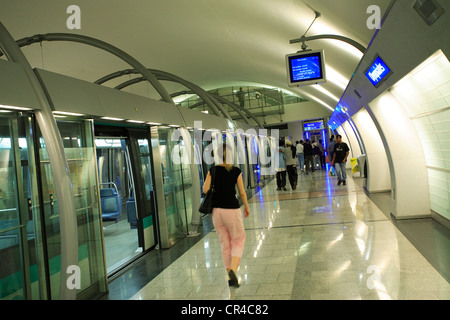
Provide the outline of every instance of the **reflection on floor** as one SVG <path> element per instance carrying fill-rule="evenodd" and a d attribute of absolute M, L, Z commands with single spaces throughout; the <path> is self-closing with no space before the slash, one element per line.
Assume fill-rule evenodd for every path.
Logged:
<path fill-rule="evenodd" d="M 329 178 L 323 170 L 310 175 L 300 175 L 297 190 L 277 191 L 275 180 L 270 183 L 250 200 L 251 216 L 244 220 L 247 235 L 246 246 L 238 272 L 241 288 L 229 288 L 227 281 L 227 276 L 223 268 L 218 240 L 214 231 L 208 233 L 149 282 L 141 287 L 130 299 L 353 299 L 450 299 L 450 285 L 446 280 L 395 225 L 363 191 L 357 178 L 348 177 L 347 186 L 337 186 L 335 177 Z M 440 242 L 440 246 L 446 246 L 447 254 L 450 247 L 446 233 L 447 241 Z"/>
<path fill-rule="evenodd" d="M 117 222 L 103 222 L 104 241 L 105 243 L 105 251 L 107 270 L 108 274 L 119 268 L 124 264 L 136 256 L 142 253 L 142 248 L 139 248 L 138 241 L 137 229 L 131 229 L 127 219 L 122 217 L 122 219 Z"/>

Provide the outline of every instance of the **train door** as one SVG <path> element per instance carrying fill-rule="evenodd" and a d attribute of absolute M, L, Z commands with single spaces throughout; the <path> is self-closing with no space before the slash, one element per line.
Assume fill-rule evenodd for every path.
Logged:
<path fill-rule="evenodd" d="M 0 299 L 11 299 L 15 300 L 30 299 L 47 299 L 47 285 L 43 254 L 41 227 L 34 152 L 34 146 L 30 132 L 30 118 L 11 114 L 11 116 L 0 116 L 0 123 Z"/>
<path fill-rule="evenodd" d="M 149 132 L 144 129 L 121 128 L 99 125 L 95 125 L 96 145 L 103 227 L 106 263 L 108 276 L 110 276 L 139 257 L 144 251 L 154 248 L 156 244 L 156 225 L 154 215 L 155 197 L 153 191 L 152 164 L 149 146 Z"/>
<path fill-rule="evenodd" d="M 55 299 L 59 296 L 61 264 L 61 239 L 58 203 L 65 200 L 58 199 L 55 193 L 54 178 L 45 142 L 41 135 L 32 114 L 12 114 L 8 117 L 4 116 L 0 117 L 0 272 L 0 299 Z M 99 221 L 99 210 L 92 131 L 92 122 L 88 120 L 58 120 L 57 125 L 63 139 L 64 151 L 69 167 L 73 188 L 77 221 L 78 244 L 72 244 L 78 247 L 78 266 L 81 272 L 81 286 L 77 291 L 77 297 L 93 296 L 106 292 L 106 284 L 103 272 L 103 251 L 101 243 L 101 227 Z"/>
<path fill-rule="evenodd" d="M 258 186 L 260 182 L 259 168 L 258 161 L 258 152 L 259 152 L 257 143 L 256 136 L 250 135 L 248 135 L 246 140 L 247 144 L 248 159 L 249 171 L 249 185 L 252 189 Z"/>

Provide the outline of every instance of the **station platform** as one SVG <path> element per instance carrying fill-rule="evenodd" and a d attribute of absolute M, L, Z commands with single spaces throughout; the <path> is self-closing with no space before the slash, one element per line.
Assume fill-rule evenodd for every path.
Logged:
<path fill-rule="evenodd" d="M 277 191 L 275 179 L 249 200 L 251 215 L 243 221 L 247 236 L 244 252 L 238 272 L 240 288 L 229 287 L 227 275 L 223 267 L 220 246 L 209 215 L 205 217 L 200 237 L 186 239 L 172 248 L 149 254 L 133 267 L 109 283 L 109 294 L 101 299 L 120 300 L 340 300 L 450 300 L 450 261 L 448 253 L 450 249 L 450 231 L 430 218 L 398 221 L 393 220 L 389 213 L 389 194 L 366 194 L 363 188 L 363 178 L 355 177 L 348 171 L 347 186 L 338 186 L 336 177 L 329 177 L 325 169 L 311 174 L 299 174 L 297 190 L 292 190 L 288 182 L 287 191 Z"/>

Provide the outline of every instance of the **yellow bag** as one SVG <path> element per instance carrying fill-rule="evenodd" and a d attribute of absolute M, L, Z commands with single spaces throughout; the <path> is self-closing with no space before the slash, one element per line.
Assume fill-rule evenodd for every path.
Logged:
<path fill-rule="evenodd" d="M 349 161 L 351 161 L 352 173 L 355 173 L 360 172 L 360 169 L 358 165 L 357 158 L 353 158 Z"/>

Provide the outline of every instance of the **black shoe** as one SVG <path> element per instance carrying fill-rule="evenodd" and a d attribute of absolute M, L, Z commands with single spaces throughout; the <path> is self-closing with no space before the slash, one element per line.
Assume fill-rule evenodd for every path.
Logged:
<path fill-rule="evenodd" d="M 286 187 L 282 187 L 283 191 L 287 191 L 287 188 Z"/>
<path fill-rule="evenodd" d="M 344 179 L 343 181 L 343 185 L 346 185 L 346 181 Z"/>
<path fill-rule="evenodd" d="M 340 185 L 342 182 L 342 180 L 339 180 L 337 185 Z"/>
<path fill-rule="evenodd" d="M 279 191 L 282 189 L 280 188 L 275 189 L 278 191 Z"/>
<path fill-rule="evenodd" d="M 238 288 L 240 286 L 238 282 L 238 280 L 233 270 L 230 270 L 228 273 L 230 280 L 228 281 L 229 285 L 229 286 L 233 286 Z"/>

